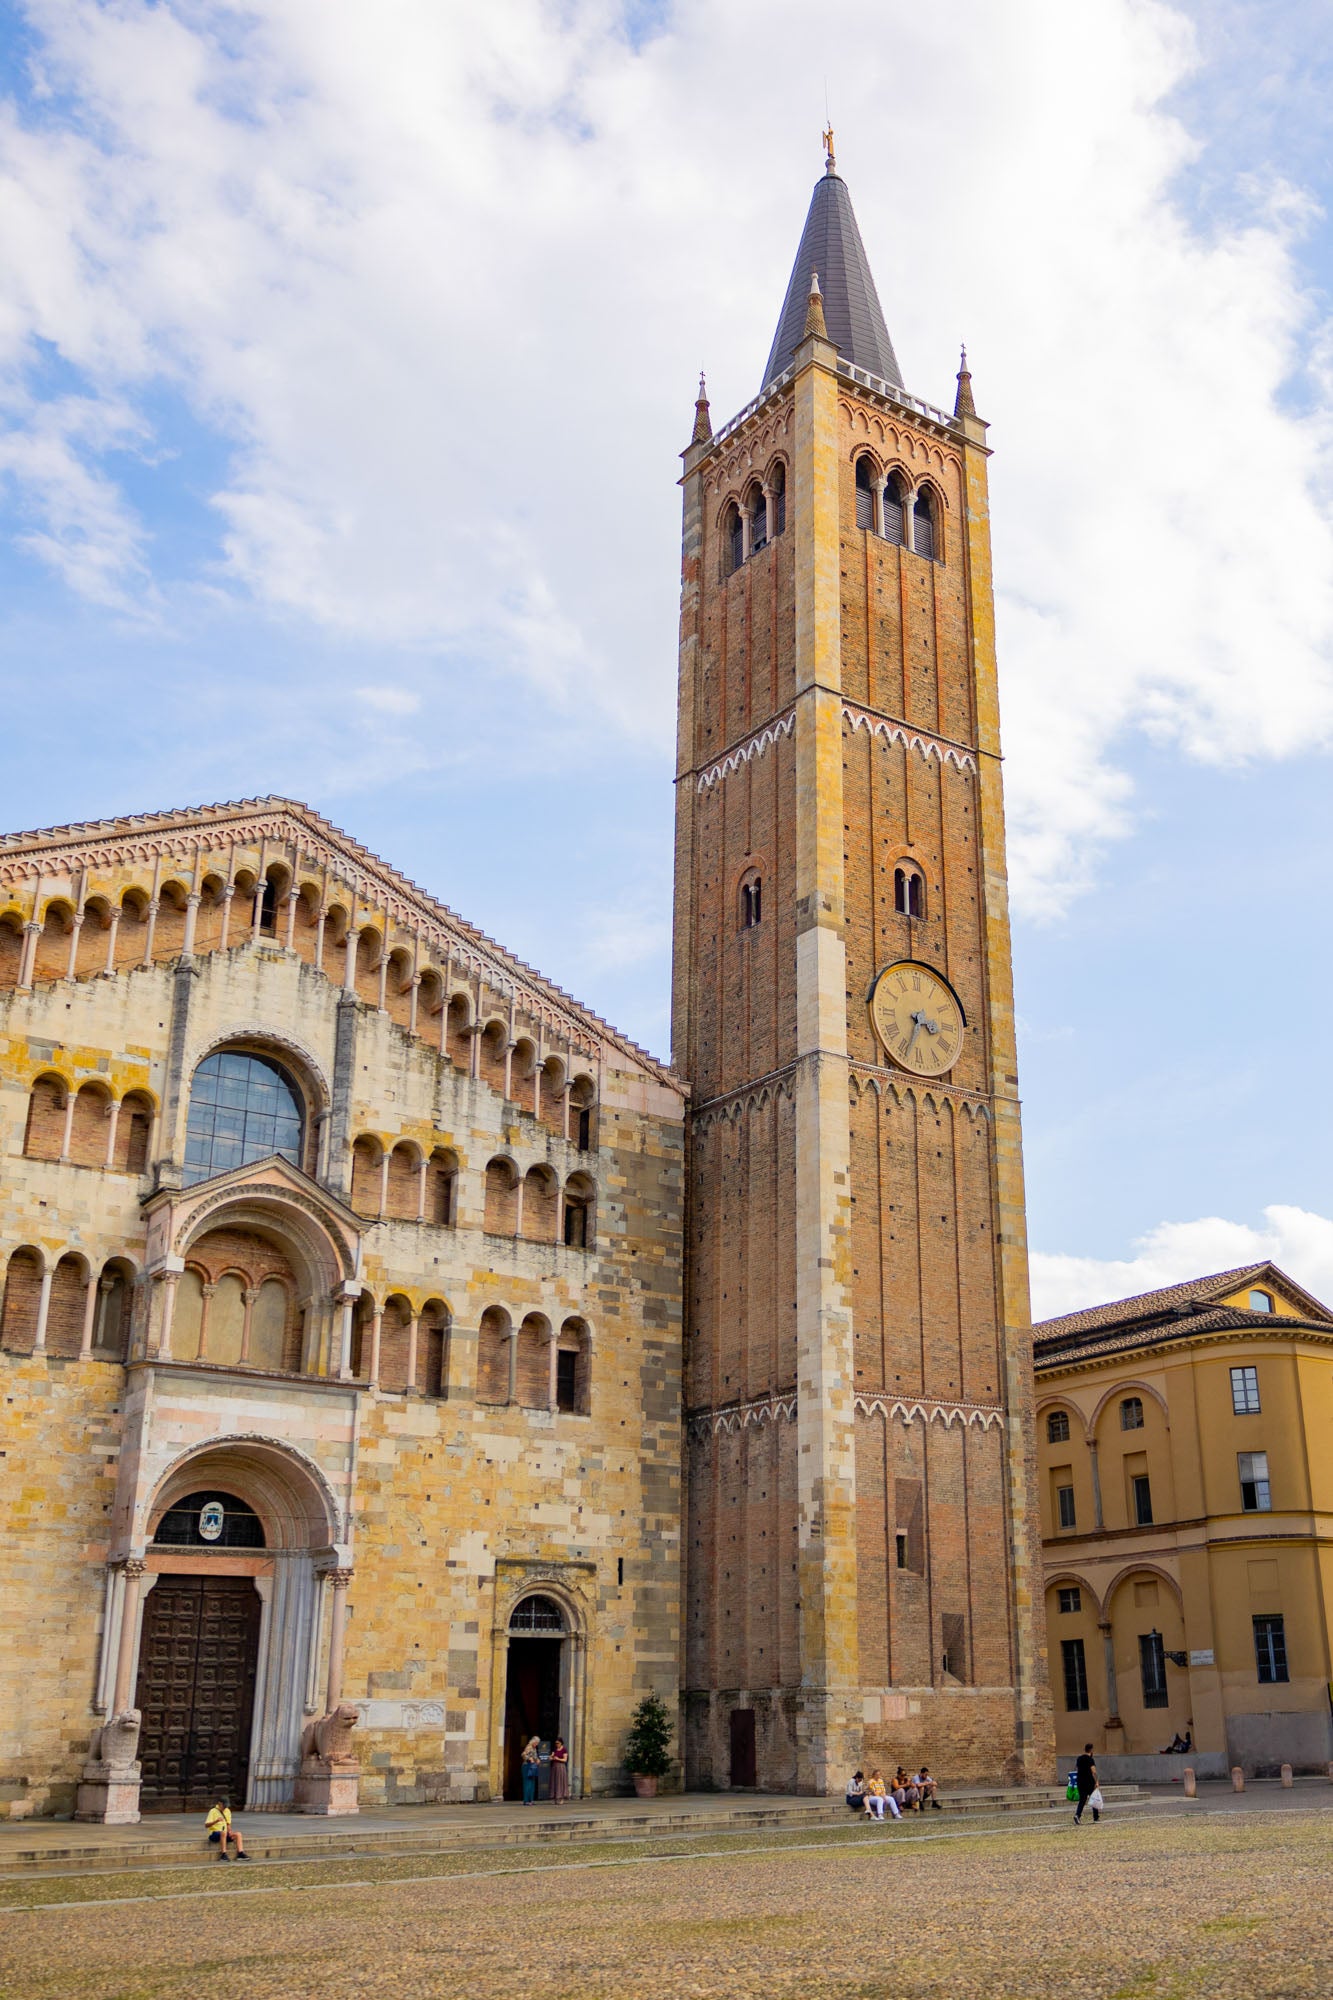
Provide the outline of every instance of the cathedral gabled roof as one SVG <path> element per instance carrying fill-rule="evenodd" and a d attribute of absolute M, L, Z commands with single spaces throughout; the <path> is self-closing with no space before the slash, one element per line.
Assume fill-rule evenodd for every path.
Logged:
<path fill-rule="evenodd" d="M 789 366 L 804 335 L 812 273 L 818 276 L 828 333 L 844 359 L 900 389 L 904 386 L 845 182 L 837 175 L 831 151 L 826 171 L 814 191 L 765 372 L 763 388 Z"/>

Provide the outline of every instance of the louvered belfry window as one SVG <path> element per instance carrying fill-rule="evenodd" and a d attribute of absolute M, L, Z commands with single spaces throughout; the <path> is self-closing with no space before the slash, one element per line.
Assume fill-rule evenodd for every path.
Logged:
<path fill-rule="evenodd" d="M 855 472 L 856 525 L 860 529 L 874 530 L 874 495 L 872 481 L 872 468 L 869 460 L 862 458 L 857 461 Z"/>
<path fill-rule="evenodd" d="M 741 567 L 744 559 L 744 543 L 742 519 L 739 510 L 733 506 L 730 510 L 726 525 L 729 566 L 729 570 L 733 572 Z"/>
<path fill-rule="evenodd" d="M 769 482 L 772 492 L 772 530 L 774 538 L 785 531 L 785 470 L 781 461 L 776 461 L 771 469 Z"/>
<path fill-rule="evenodd" d="M 885 539 L 901 546 L 904 540 L 904 518 L 901 491 L 895 476 L 890 475 L 886 484 L 883 497 L 883 510 L 884 518 L 883 531 Z"/>
<path fill-rule="evenodd" d="M 756 552 L 767 543 L 767 507 L 764 494 L 761 487 L 753 496 L 751 507 L 751 553 Z"/>
<path fill-rule="evenodd" d="M 929 560 L 935 560 L 935 530 L 933 501 L 928 489 L 923 487 L 917 491 L 914 514 L 914 547 L 917 554 Z"/>

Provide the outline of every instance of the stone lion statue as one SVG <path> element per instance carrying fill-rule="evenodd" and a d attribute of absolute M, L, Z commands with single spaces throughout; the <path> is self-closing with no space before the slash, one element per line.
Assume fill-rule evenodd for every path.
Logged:
<path fill-rule="evenodd" d="M 135 1766 L 141 1723 L 141 1713 L 136 1709 L 131 1709 L 109 1719 L 94 1731 L 90 1746 L 90 1759 L 118 1771 L 127 1771 Z"/>
<path fill-rule="evenodd" d="M 350 1735 L 360 1719 L 357 1707 L 343 1702 L 339 1707 L 310 1722 L 303 1733 L 301 1748 L 303 1766 L 314 1763 L 332 1767 L 356 1765 L 356 1758 Z"/>

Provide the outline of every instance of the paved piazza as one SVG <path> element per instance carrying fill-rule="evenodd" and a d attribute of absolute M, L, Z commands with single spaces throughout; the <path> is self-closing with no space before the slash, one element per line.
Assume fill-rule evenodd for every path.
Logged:
<path fill-rule="evenodd" d="M 1325 1995 L 1333 1991 L 1333 1797 L 1305 1787 L 1295 1794 L 1136 1805 L 1075 1832 L 1065 1814 L 953 1827 L 944 1822 L 767 1836 L 709 1834 L 625 1845 L 322 1862 L 0 1880 L 0 1995 L 139 2000 L 223 1992 L 254 2000 L 293 1996 L 521 1996 L 803 1996 L 1076 1996 L 1124 2000 Z"/>

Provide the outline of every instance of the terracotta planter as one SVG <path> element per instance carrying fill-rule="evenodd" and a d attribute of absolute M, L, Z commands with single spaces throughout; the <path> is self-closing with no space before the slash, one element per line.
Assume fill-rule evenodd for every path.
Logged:
<path fill-rule="evenodd" d="M 655 1776 L 649 1776 L 638 1773 L 632 1773 L 636 1796 L 643 1798 L 651 1798 L 657 1795 L 659 1779 Z"/>

